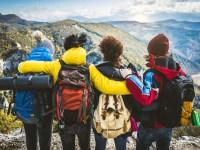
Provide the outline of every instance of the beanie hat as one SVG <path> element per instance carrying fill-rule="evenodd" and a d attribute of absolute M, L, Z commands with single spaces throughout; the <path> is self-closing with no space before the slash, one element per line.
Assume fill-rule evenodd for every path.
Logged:
<path fill-rule="evenodd" d="M 163 34 L 159 34 L 153 38 L 149 43 L 148 46 L 148 50 L 149 54 L 153 54 L 155 56 L 164 56 L 168 54 L 169 50 L 169 41 L 167 37 Z"/>

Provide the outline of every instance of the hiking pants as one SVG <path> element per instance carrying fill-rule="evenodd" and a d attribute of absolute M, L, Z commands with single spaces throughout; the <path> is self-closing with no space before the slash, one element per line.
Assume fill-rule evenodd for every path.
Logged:
<path fill-rule="evenodd" d="M 96 131 L 94 131 L 96 144 L 95 150 L 104 150 L 106 149 L 106 145 L 107 139 L 101 136 L 103 135 L 96 133 Z M 127 134 L 119 136 L 116 138 L 114 138 L 114 139 L 116 150 L 126 150 Z"/>
<path fill-rule="evenodd" d="M 42 120 L 38 125 L 34 124 L 28 124 L 24 123 L 23 122 L 26 136 L 26 142 L 27 150 L 38 150 L 37 144 L 38 142 L 38 137 L 39 139 L 39 144 L 40 150 L 50 150 L 51 144 L 52 125 L 53 116 L 54 115 L 50 114 L 46 116 L 45 116 Z"/>
<path fill-rule="evenodd" d="M 149 150 L 149 148 L 152 144 L 152 142 L 156 142 L 156 144 L 157 150 L 169 150 L 170 143 L 172 134 L 172 128 L 145 128 L 141 125 L 140 124 L 139 129 L 137 135 L 136 146 L 136 150 Z"/>
<path fill-rule="evenodd" d="M 65 124 L 63 129 L 61 129 L 60 127 L 59 132 L 61 138 L 63 149 L 64 150 L 74 150 L 76 149 L 75 144 L 75 135 L 77 135 L 80 149 L 83 150 L 90 150 L 90 136 L 91 126 L 90 122 L 86 124 L 79 123 L 81 124 L 76 123 L 69 125 L 67 125 Z"/>

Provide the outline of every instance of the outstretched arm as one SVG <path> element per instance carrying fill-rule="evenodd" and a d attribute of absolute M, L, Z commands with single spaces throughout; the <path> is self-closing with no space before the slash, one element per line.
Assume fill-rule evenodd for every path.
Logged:
<path fill-rule="evenodd" d="M 157 99 L 158 95 L 158 89 L 156 89 L 152 88 L 153 74 L 148 74 L 146 78 L 144 79 L 144 83 L 135 75 L 129 75 L 127 78 L 126 83 L 128 88 L 135 99 L 136 100 L 144 106 L 146 106 L 150 104 L 156 99 Z"/>
<path fill-rule="evenodd" d="M 58 76 L 58 72 L 59 72 L 61 66 L 59 62 L 57 61 L 51 61 L 47 62 L 41 61 L 27 61 L 20 63 L 18 67 L 18 71 L 21 73 L 30 73 L 28 72 L 38 73 L 42 72 L 52 75 L 54 80 L 54 84 L 56 81 Z"/>
<path fill-rule="evenodd" d="M 122 95 L 126 95 L 130 94 L 130 93 L 126 86 L 126 82 L 124 81 L 115 81 L 108 78 L 101 73 L 94 65 L 90 65 L 89 68 L 90 74 L 90 78 L 94 85 L 96 89 L 97 89 L 103 93 L 108 94 L 119 95 L 117 94 Z"/>

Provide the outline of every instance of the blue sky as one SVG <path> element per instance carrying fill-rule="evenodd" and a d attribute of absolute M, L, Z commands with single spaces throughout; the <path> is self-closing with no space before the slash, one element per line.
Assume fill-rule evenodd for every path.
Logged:
<path fill-rule="evenodd" d="M 54 21 L 61 20 L 69 18 L 76 16 L 80 16 L 88 18 L 100 18 L 96 19 L 101 21 L 116 20 L 134 20 L 142 22 L 147 22 L 160 20 L 165 19 L 172 19 L 194 21 L 200 21 L 200 0 L 0 0 L 0 12 L 4 14 L 8 14 L 13 13 L 18 15 L 23 18 L 30 20 L 43 21 Z"/>

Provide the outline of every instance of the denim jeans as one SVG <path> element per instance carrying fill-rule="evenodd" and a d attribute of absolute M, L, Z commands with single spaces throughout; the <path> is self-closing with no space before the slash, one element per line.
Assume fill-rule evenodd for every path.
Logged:
<path fill-rule="evenodd" d="M 46 116 L 45 116 L 38 125 L 34 124 L 28 124 L 24 123 L 23 122 L 26 136 L 26 142 L 27 150 L 36 150 L 38 149 L 37 145 L 38 141 L 38 136 L 39 138 L 39 142 L 40 150 L 50 150 L 51 145 L 52 125 L 53 116 L 54 115 L 50 114 Z"/>
<path fill-rule="evenodd" d="M 141 125 L 140 124 L 139 129 L 137 135 L 136 146 L 136 150 L 149 150 L 149 148 L 152 144 L 152 142 L 156 142 L 156 144 L 157 150 L 169 150 L 170 143 L 172 134 L 172 128 L 145 128 Z"/>
<path fill-rule="evenodd" d="M 114 139 L 116 150 L 126 150 L 127 135 L 121 135 Z M 96 144 L 95 150 L 104 150 L 106 149 L 106 145 L 107 139 L 102 137 L 102 136 L 94 131 Z"/>
<path fill-rule="evenodd" d="M 64 125 L 64 129 L 59 129 L 59 133 L 61 138 L 63 149 L 64 150 L 75 150 L 75 135 L 77 135 L 79 143 L 80 149 L 83 150 L 90 150 L 90 137 L 91 125 L 89 121 L 87 124 L 81 124 L 76 123 L 69 125 Z"/>

